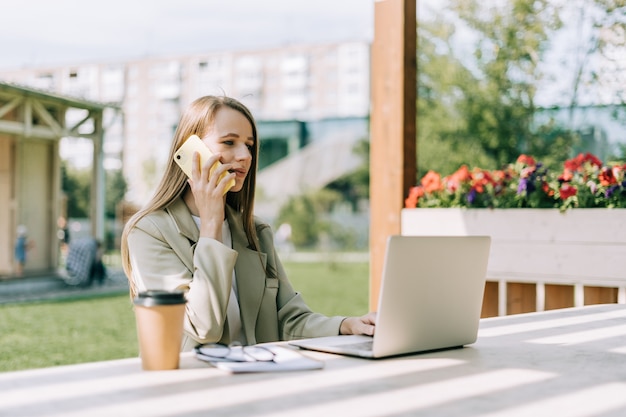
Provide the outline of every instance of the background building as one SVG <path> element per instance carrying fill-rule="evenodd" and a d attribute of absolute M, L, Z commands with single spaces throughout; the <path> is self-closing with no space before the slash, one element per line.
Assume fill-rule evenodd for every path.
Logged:
<path fill-rule="evenodd" d="M 368 42 L 344 42 L 322 45 L 296 45 L 266 50 L 219 52 L 192 55 L 159 57 L 115 63 L 93 63 L 58 67 L 25 69 L 0 72 L 0 79 L 96 101 L 119 103 L 124 112 L 105 114 L 104 165 L 106 169 L 122 169 L 128 185 L 127 201 L 140 205 L 150 197 L 165 163 L 181 111 L 197 97 L 208 94 L 225 94 L 239 99 L 250 108 L 258 122 L 263 154 L 262 167 L 267 167 L 288 155 L 293 156 L 306 146 L 316 143 L 327 143 L 318 148 L 318 156 L 332 153 L 349 159 L 345 162 L 330 164 L 322 181 L 328 181 L 347 172 L 356 162 L 350 160 L 350 145 L 368 136 L 370 47 Z M 290 176 L 298 179 L 289 183 L 292 188 L 287 189 L 283 175 L 259 175 L 260 194 L 270 203 L 264 207 L 274 206 L 283 198 L 310 186 L 320 187 L 319 165 L 315 170 L 302 165 L 307 162 L 314 163 L 320 159 L 308 157 L 290 165 L 301 173 L 290 171 Z M 86 166 L 90 163 L 91 141 L 65 138 L 61 145 L 61 155 L 73 165 Z M 344 146 L 334 146 L 331 140 L 338 142 Z"/>

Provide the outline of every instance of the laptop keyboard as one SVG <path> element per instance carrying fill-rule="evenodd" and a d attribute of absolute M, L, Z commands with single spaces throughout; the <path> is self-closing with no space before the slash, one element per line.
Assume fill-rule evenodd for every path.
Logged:
<path fill-rule="evenodd" d="M 362 342 L 350 344 L 347 344 L 337 345 L 337 347 L 354 350 L 367 350 L 371 351 L 373 347 L 373 341 L 365 341 L 367 342 Z"/>

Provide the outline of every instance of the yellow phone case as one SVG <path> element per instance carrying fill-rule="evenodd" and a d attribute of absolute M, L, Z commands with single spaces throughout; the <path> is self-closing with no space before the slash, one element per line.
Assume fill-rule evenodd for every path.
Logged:
<path fill-rule="evenodd" d="M 193 153 L 197 151 L 200 155 L 200 164 L 202 165 L 206 160 L 212 156 L 212 152 L 202 141 L 197 135 L 191 135 L 175 153 L 174 158 L 175 161 L 181 168 L 189 178 L 191 178 L 192 168 Z M 211 167 L 210 173 L 212 174 L 217 167 L 221 165 L 219 161 Z M 226 191 L 227 191 L 235 185 L 235 179 L 232 179 Z M 220 176 L 219 180 L 228 175 L 227 171 Z"/>

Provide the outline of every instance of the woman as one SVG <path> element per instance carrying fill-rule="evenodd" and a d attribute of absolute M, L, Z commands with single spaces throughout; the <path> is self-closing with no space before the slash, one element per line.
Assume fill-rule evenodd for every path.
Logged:
<path fill-rule="evenodd" d="M 189 350 L 199 343 L 233 343 L 252 344 L 282 340 L 342 334 L 374 334 L 375 313 L 370 313 L 360 317 L 328 317 L 311 311 L 298 293 L 294 291 L 277 256 L 270 227 L 253 216 L 253 207 L 259 144 L 253 116 L 243 104 L 229 97 L 206 96 L 195 100 L 181 117 L 170 152 L 169 162 L 156 192 L 147 205 L 128 221 L 122 237 L 122 253 L 124 269 L 129 278 L 132 296 L 145 289 L 185 290 L 187 300 L 182 350 Z M 174 161 L 174 154 L 189 136 L 196 134 L 214 154 L 201 167 L 199 154 L 193 155 L 192 174 L 189 179 Z M 210 174 L 210 170 L 217 161 L 223 163 Z M 234 178 L 236 184 L 228 189 Z"/>

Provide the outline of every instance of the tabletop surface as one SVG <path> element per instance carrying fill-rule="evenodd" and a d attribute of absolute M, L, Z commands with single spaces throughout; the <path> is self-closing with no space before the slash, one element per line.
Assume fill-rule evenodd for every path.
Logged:
<path fill-rule="evenodd" d="M 482 319 L 477 342 L 464 348 L 377 360 L 360 359 L 305 351 L 301 353 L 326 362 L 323 370 L 270 373 L 230 374 L 199 361 L 188 353 L 181 354 L 181 369 L 173 371 L 142 371 L 138 358 L 0 373 L 0 416 L 177 416 L 391 416 L 504 416 L 508 417 L 529 416 L 609 417 L 626 416 L 626 304 L 611 304 Z"/>

